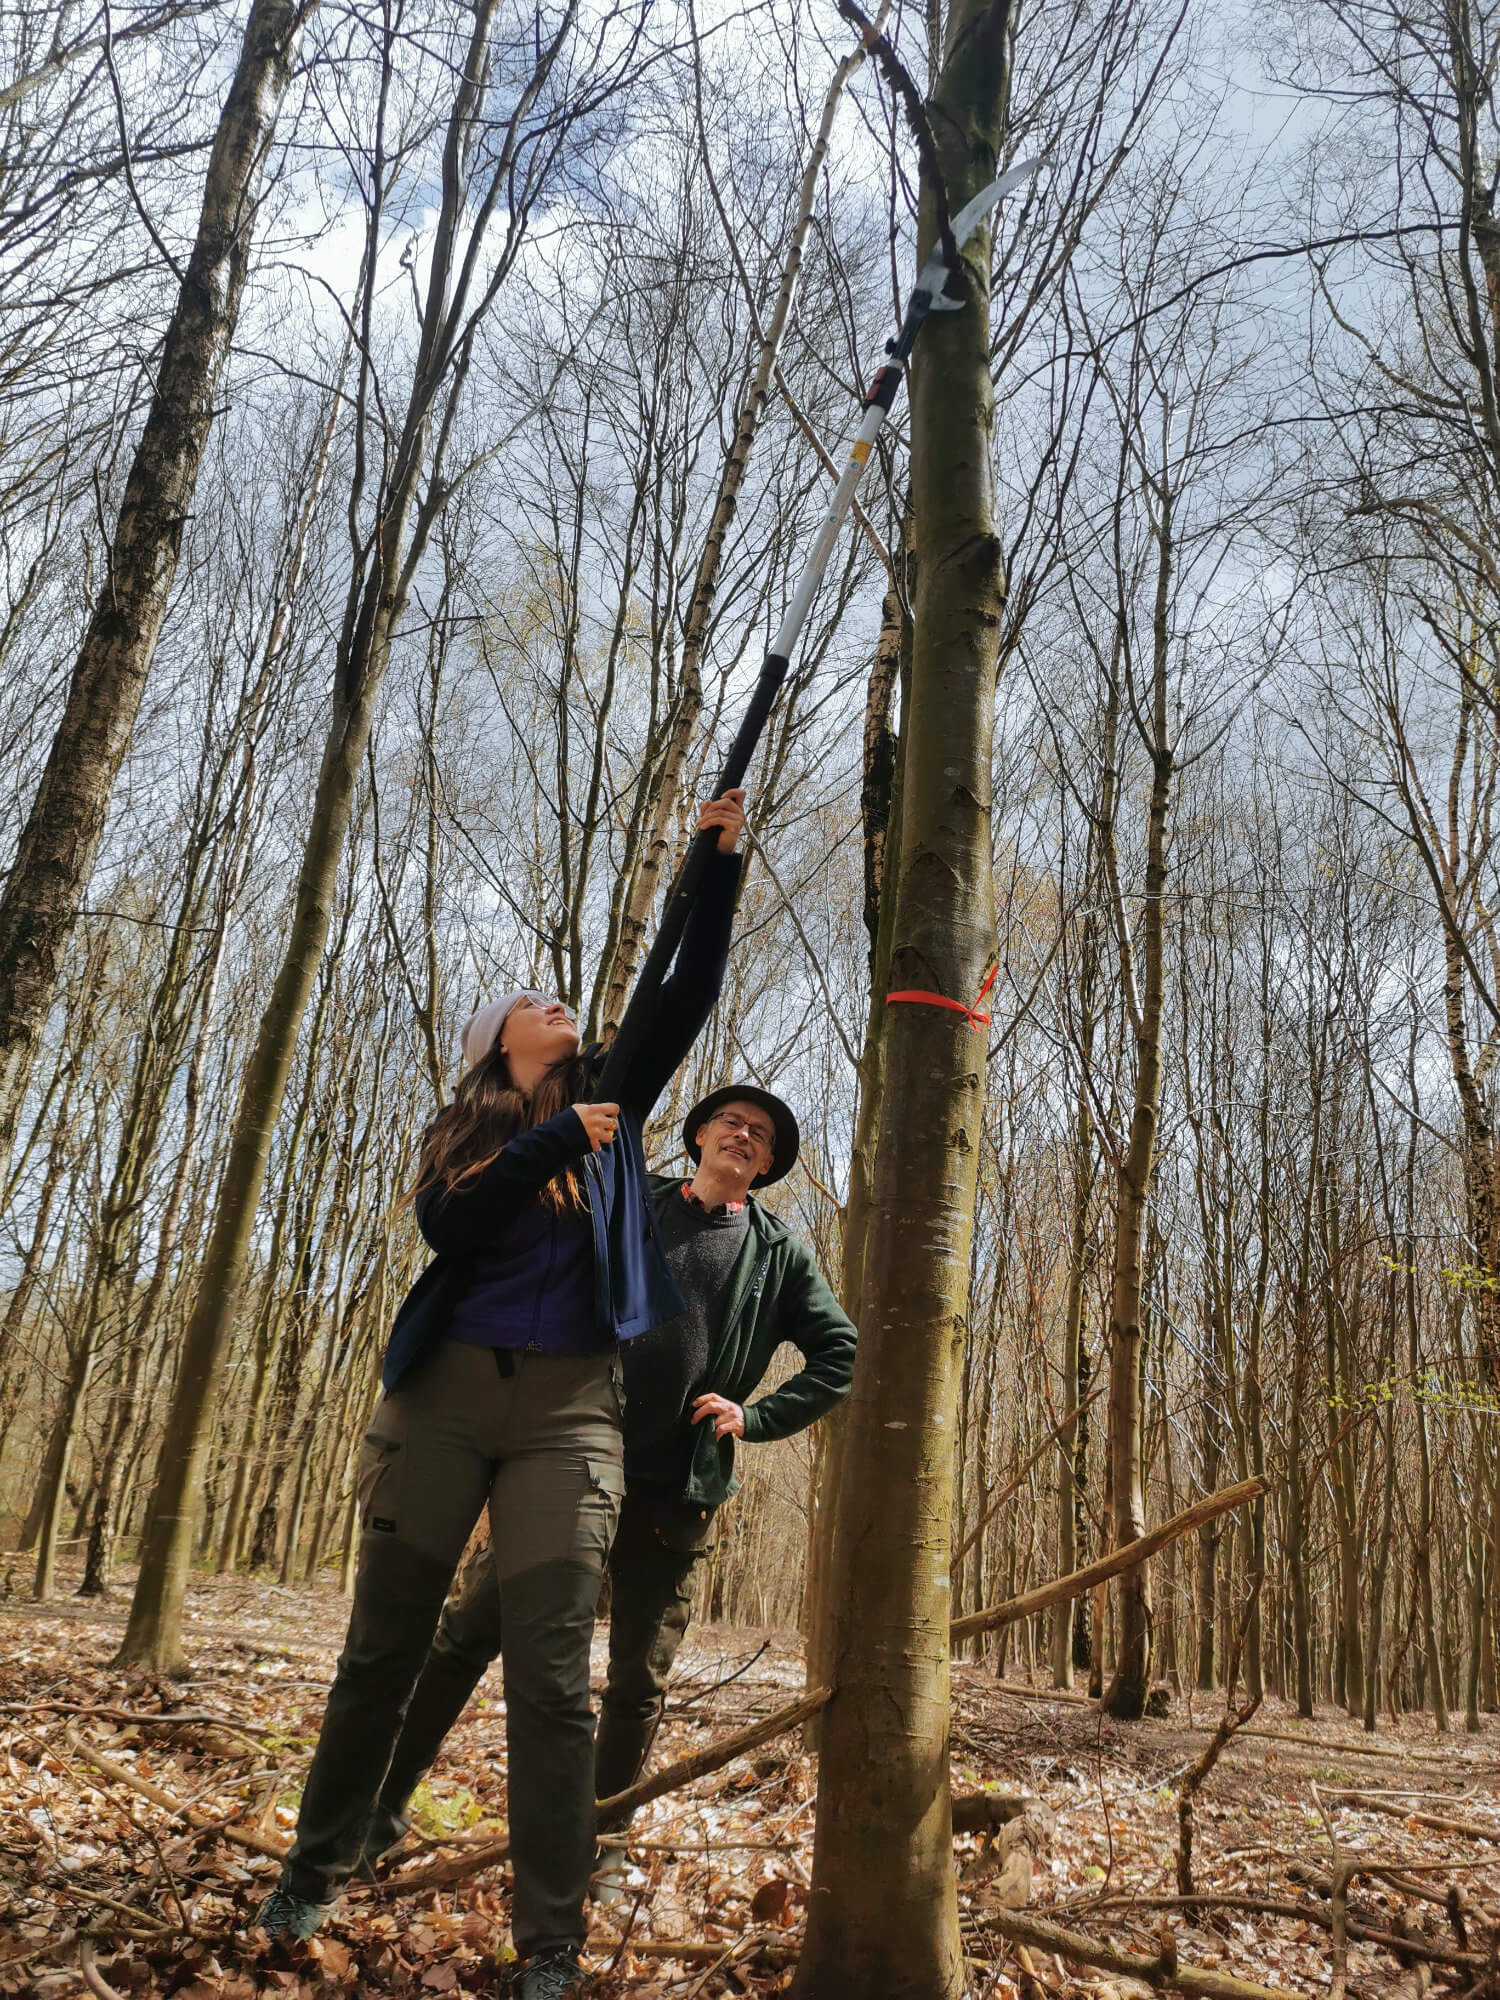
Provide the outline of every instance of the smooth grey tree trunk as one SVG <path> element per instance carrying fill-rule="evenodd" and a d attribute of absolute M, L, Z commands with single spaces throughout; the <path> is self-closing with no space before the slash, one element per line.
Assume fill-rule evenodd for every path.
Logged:
<path fill-rule="evenodd" d="M 822 1733 L 813 1887 L 806 1942 L 792 1991 L 811 2000 L 952 2000 L 966 1989 L 953 1860 L 949 1772 L 949 1571 L 954 1439 L 981 1132 L 986 1041 L 959 1012 L 903 1004 L 884 1010 L 885 1093 L 863 1256 L 859 1346 L 835 1533 L 836 1685 Z M 904 717 L 900 854 L 884 881 L 893 902 L 890 984 L 972 1002 L 995 949 L 990 817 L 991 753 L 1004 572 L 989 471 L 992 415 L 986 230 L 963 258 L 964 309 L 926 327 L 912 364 L 912 519 L 917 572 L 910 702 Z M 930 103 L 941 167 L 955 208 L 994 174 L 1007 104 L 1007 20 L 979 0 L 959 0 L 948 18 L 945 56 Z M 933 235 L 931 187 L 925 189 L 924 238 Z"/>

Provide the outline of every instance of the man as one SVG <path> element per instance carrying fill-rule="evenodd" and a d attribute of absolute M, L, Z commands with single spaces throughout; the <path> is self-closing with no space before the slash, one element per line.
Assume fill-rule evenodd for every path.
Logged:
<path fill-rule="evenodd" d="M 736 1084 L 712 1093 L 688 1113 L 682 1136 L 695 1170 L 690 1180 L 651 1177 L 658 1240 L 688 1309 L 679 1318 L 624 1345 L 626 1493 L 608 1566 L 611 1583 L 609 1663 L 596 1751 L 595 1796 L 608 1797 L 629 1787 L 642 1771 L 662 1715 L 667 1677 L 690 1620 L 694 1568 L 710 1547 L 715 1511 L 734 1490 L 734 1439 L 754 1444 L 795 1434 L 848 1395 L 856 1330 L 838 1306 L 809 1249 L 750 1196 L 790 1172 L 801 1143 L 796 1120 L 784 1101 L 754 1086 Z M 404 1836 L 411 1793 L 501 1646 L 500 1599 L 487 1551 L 470 1561 L 448 1603 L 406 1717 L 364 1849 L 366 1866 L 390 1851 Z M 794 1344 L 805 1358 L 801 1371 L 759 1401 L 749 1402 L 782 1342 Z M 624 1842 L 618 1838 L 605 1849 L 599 1887 L 607 1897 L 624 1871 Z"/>

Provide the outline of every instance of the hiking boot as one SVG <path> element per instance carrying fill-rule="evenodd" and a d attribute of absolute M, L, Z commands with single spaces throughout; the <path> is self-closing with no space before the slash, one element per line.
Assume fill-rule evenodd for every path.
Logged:
<path fill-rule="evenodd" d="M 628 1900 L 627 1880 L 629 1865 L 626 1841 L 621 1837 L 600 1837 L 597 1851 L 595 1871 L 591 1877 L 589 1893 L 594 1903 L 602 1908 L 616 1907 Z"/>
<path fill-rule="evenodd" d="M 571 2000 L 580 1993 L 583 1971 L 575 1948 L 564 1946 L 546 1949 L 530 1957 L 521 1969 L 512 1990 L 516 2000 Z"/>
<path fill-rule="evenodd" d="M 377 1804 L 353 1872 L 362 1879 L 373 1879 L 378 1866 L 395 1855 L 404 1843 L 409 1824 L 405 1817 Z"/>
<path fill-rule="evenodd" d="M 281 1882 L 263 1902 L 255 1918 L 255 1923 L 273 1938 L 288 1936 L 297 1941 L 305 1941 L 317 1932 L 334 1908 L 332 1903 L 318 1903 L 299 1897 Z"/>

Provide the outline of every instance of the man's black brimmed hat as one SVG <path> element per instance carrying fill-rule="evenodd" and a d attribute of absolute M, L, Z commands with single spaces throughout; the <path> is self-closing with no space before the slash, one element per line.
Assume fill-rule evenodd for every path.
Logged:
<path fill-rule="evenodd" d="M 765 1186 L 784 1178 L 796 1162 L 800 1144 L 798 1124 L 790 1108 L 772 1093 L 751 1084 L 731 1084 L 713 1092 L 702 1100 L 688 1113 L 683 1126 L 683 1144 L 695 1166 L 701 1162 L 701 1151 L 696 1142 L 696 1134 L 702 1126 L 727 1104 L 737 1102 L 752 1104 L 764 1110 L 772 1121 L 776 1133 L 773 1162 L 769 1170 L 750 1182 L 752 1188 Z"/>

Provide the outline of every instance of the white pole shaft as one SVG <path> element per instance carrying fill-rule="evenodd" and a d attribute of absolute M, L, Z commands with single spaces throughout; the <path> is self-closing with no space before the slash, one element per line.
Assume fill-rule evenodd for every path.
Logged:
<path fill-rule="evenodd" d="M 771 643 L 770 654 L 790 660 L 837 541 L 839 532 L 852 506 L 855 492 L 887 413 L 879 403 L 872 403 L 866 410 L 848 458 L 819 529 L 806 566 L 788 604 L 784 617 Z"/>

